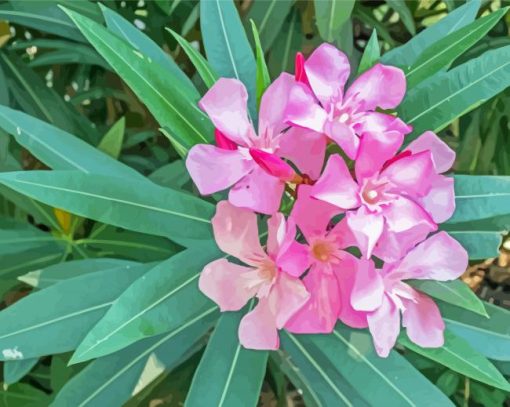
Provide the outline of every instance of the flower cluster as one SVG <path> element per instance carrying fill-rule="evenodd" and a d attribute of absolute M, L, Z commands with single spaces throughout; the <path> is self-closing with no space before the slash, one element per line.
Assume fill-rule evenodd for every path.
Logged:
<path fill-rule="evenodd" d="M 401 151 L 405 136 L 413 129 L 387 110 L 396 108 L 405 95 L 405 75 L 398 68 L 377 64 L 345 87 L 350 74 L 349 62 L 344 54 L 331 45 L 323 44 L 306 59 L 297 54 L 295 76 L 283 72 L 268 88 L 261 99 L 257 133 L 247 111 L 247 92 L 242 83 L 233 79 L 219 79 L 198 104 L 208 114 L 215 127 L 216 145 L 196 145 L 190 151 L 185 165 L 201 194 L 207 195 L 230 188 L 227 200 L 219 202 L 212 223 L 215 239 L 220 249 L 240 262 L 221 258 L 204 267 L 199 283 L 201 291 L 219 305 L 221 311 L 239 311 L 253 296 L 258 299 L 256 306 L 243 317 L 239 329 L 240 342 L 249 349 L 277 349 L 279 344 L 278 330 L 284 328 L 293 333 L 330 333 L 339 319 L 350 327 L 370 329 L 378 355 L 387 356 L 395 343 L 402 324 L 413 342 L 424 347 L 442 347 L 444 324 L 436 304 L 405 281 L 415 279 L 454 280 L 464 272 L 468 260 L 466 251 L 445 232 L 437 232 L 438 226 L 452 215 L 455 206 L 453 179 L 443 175 L 453 164 L 455 153 L 432 132 L 425 132 Z M 256 212 L 267 216 L 267 231 L 260 233 Z M 266 235 L 265 246 L 260 245 L 260 237 Z M 343 153 L 326 154 L 329 149 Z"/>

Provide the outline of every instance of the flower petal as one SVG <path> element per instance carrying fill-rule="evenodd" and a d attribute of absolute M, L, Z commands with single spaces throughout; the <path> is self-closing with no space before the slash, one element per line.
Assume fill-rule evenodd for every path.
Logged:
<path fill-rule="evenodd" d="M 368 314 L 367 318 L 369 330 L 373 338 L 373 340 L 377 354 L 382 357 L 387 357 L 395 344 L 400 331 L 400 313 L 396 306 L 387 295 L 384 295 L 381 306 L 375 311 Z"/>
<path fill-rule="evenodd" d="M 279 179 L 268 174 L 261 168 L 257 166 L 253 171 L 238 182 L 229 192 L 229 200 L 233 205 L 251 209 L 257 212 L 269 215 L 275 213 L 279 208 L 284 188 L 284 183 Z"/>
<path fill-rule="evenodd" d="M 443 141 L 434 133 L 429 130 L 421 135 L 407 146 L 406 150 L 408 150 L 415 154 L 424 151 L 430 151 L 432 155 L 432 158 L 436 172 L 441 173 L 448 171 L 452 166 L 455 160 L 455 152 Z"/>
<path fill-rule="evenodd" d="M 321 133 L 323 130 L 327 117 L 327 113 L 318 103 L 308 87 L 301 83 L 296 82 L 293 87 L 290 93 L 286 110 L 286 121 L 292 124 Z"/>
<path fill-rule="evenodd" d="M 251 283 L 258 280 L 257 271 L 252 268 L 238 265 L 229 262 L 225 259 L 218 259 L 205 266 L 200 276 L 199 283 L 199 287 L 202 292 L 219 306 L 221 311 L 236 311 L 242 308 L 250 298 L 254 297 L 259 286 Z"/>
<path fill-rule="evenodd" d="M 261 298 L 255 308 L 244 316 L 241 321 L 239 327 L 239 338 L 240 342 L 245 348 L 261 350 L 277 350 L 279 347 L 279 340 L 278 331 L 276 325 L 276 320 L 273 308 L 270 303 L 268 298 Z"/>
<path fill-rule="evenodd" d="M 215 239 L 218 246 L 222 251 L 237 258 L 250 265 L 257 266 L 267 257 L 260 244 L 259 240 L 256 214 L 249 210 L 234 206 L 227 201 L 222 201 L 217 204 L 216 213 L 212 219 L 212 223 Z"/>
<path fill-rule="evenodd" d="M 360 259 L 355 277 L 355 279 L 351 294 L 351 304 L 353 308 L 358 311 L 373 311 L 380 307 L 383 299 L 385 289 L 383 279 L 379 272 L 375 268 L 373 261 L 364 259 Z"/>
<path fill-rule="evenodd" d="M 275 257 L 277 255 L 281 245 L 283 244 L 287 234 L 287 227 L 284 215 L 281 213 L 276 213 L 267 220 L 268 229 L 267 248 L 267 252 L 270 256 Z"/>
<path fill-rule="evenodd" d="M 455 202 L 454 179 L 443 175 L 437 175 L 431 178 L 431 188 L 425 196 L 418 198 L 418 201 L 421 205 L 430 215 L 436 224 L 442 223 L 449 219 L 453 214 L 455 210 Z"/>
<path fill-rule="evenodd" d="M 186 167 L 197 188 L 202 195 L 208 195 L 228 188 L 234 184 L 250 172 L 256 165 L 252 160 L 248 159 L 241 154 L 239 150 L 228 150 L 210 145 L 200 144 L 192 147 L 186 159 Z"/>
<path fill-rule="evenodd" d="M 270 297 L 274 297 L 276 301 L 276 325 L 278 329 L 283 328 L 289 319 L 307 302 L 310 297 L 310 295 L 302 281 L 298 278 L 292 277 L 286 273 L 279 273 L 277 280 L 270 294 Z"/>
<path fill-rule="evenodd" d="M 282 251 L 280 251 L 276 259 L 277 266 L 284 272 L 294 277 L 300 277 L 310 266 L 310 259 L 308 246 L 295 241 L 293 241 Z"/>
<path fill-rule="evenodd" d="M 408 125 L 398 118 L 392 115 L 376 112 L 372 112 L 370 111 L 363 114 L 354 126 L 357 134 L 362 135 L 365 133 L 375 134 L 390 131 L 396 131 L 406 135 L 412 131 L 412 126 Z"/>
<path fill-rule="evenodd" d="M 393 232 L 401 232 L 409 230 L 418 225 L 428 225 L 430 230 L 428 231 L 433 231 L 437 229 L 437 226 L 429 215 L 420 205 L 409 199 L 403 196 L 398 196 L 383 208 L 382 212 L 387 223 L 389 230 Z"/>
<path fill-rule="evenodd" d="M 407 300 L 403 299 L 405 308 L 402 314 L 403 322 L 403 326 L 407 328 L 407 335 L 411 341 L 422 347 L 429 348 L 435 348 L 443 346 L 444 342 L 444 333 L 445 325 L 438 308 L 432 299 L 421 293 L 416 292 L 415 301 Z"/>
<path fill-rule="evenodd" d="M 352 98 L 360 104 L 363 110 L 374 110 L 378 107 L 385 109 L 392 109 L 399 105 L 405 95 L 406 87 L 406 82 L 404 73 L 401 69 L 391 66 L 376 64 L 357 78 L 349 88 L 346 93 L 346 99 Z"/>
<path fill-rule="evenodd" d="M 328 105 L 332 100 L 342 100 L 344 86 L 350 74 L 350 67 L 348 59 L 346 55 L 330 44 L 323 43 L 308 58 L 305 63 L 305 70 L 308 80 L 313 91 L 316 96 L 324 106 Z"/>
<path fill-rule="evenodd" d="M 294 76 L 284 72 L 266 89 L 261 99 L 259 113 L 259 130 L 258 134 L 261 136 L 265 135 L 274 137 L 286 127 L 285 122 L 286 107 L 290 92 L 295 83 Z"/>
<path fill-rule="evenodd" d="M 341 147 L 344 152 L 350 159 L 354 159 L 357 154 L 359 146 L 359 139 L 352 128 L 344 123 L 342 123 L 336 120 L 332 120 L 330 121 L 326 121 L 324 127 L 324 133 L 332 140 Z"/>
<path fill-rule="evenodd" d="M 322 175 L 312 189 L 311 196 L 322 201 L 329 203 L 345 210 L 355 208 L 360 205 L 360 199 L 358 195 L 359 188 L 357 183 L 353 179 L 343 159 L 338 155 L 332 155 L 329 159 Z"/>
<path fill-rule="evenodd" d="M 250 137 L 254 135 L 253 127 L 248 118 L 247 104 L 248 96 L 245 86 L 238 79 L 220 78 L 209 90 L 198 103 L 201 109 L 205 111 L 217 129 L 219 129 L 225 136 L 239 145 L 244 146 L 248 145 Z"/>
<path fill-rule="evenodd" d="M 249 148 L 249 152 L 254 161 L 265 171 L 270 175 L 274 177 L 278 178 L 283 181 L 288 182 L 294 179 L 296 175 L 296 173 L 292 167 L 287 163 L 275 154 L 270 153 L 265 151 L 253 148 Z"/>
<path fill-rule="evenodd" d="M 362 206 L 356 212 L 351 211 L 346 214 L 347 223 L 358 243 L 358 245 L 362 253 L 367 259 L 371 257 L 375 245 L 379 239 L 383 231 L 384 225 L 384 217 L 380 214 L 368 212 L 366 208 Z"/>
<path fill-rule="evenodd" d="M 340 308 L 340 293 L 335 275 L 323 272 L 319 267 L 313 267 L 303 280 L 306 288 L 310 294 L 310 298 L 302 308 L 289 320 L 285 326 L 287 330 L 293 333 L 331 333 L 337 321 Z"/>

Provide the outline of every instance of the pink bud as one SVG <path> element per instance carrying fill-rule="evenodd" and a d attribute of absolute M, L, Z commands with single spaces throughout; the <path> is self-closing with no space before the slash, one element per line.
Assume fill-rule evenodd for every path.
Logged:
<path fill-rule="evenodd" d="M 256 149 L 251 148 L 249 151 L 251 156 L 258 165 L 265 171 L 269 174 L 282 180 L 283 181 L 290 181 L 294 179 L 297 175 L 291 166 L 274 154 L 268 153 L 264 151 Z"/>
<path fill-rule="evenodd" d="M 306 73 L 305 68 L 304 70 L 305 59 L 302 53 L 298 52 L 296 55 L 295 62 L 295 79 L 297 82 L 301 82 L 309 86 L 309 82 Z"/>
<path fill-rule="evenodd" d="M 235 150 L 237 149 L 237 145 L 223 134 L 222 132 L 217 129 L 215 129 L 215 138 L 216 144 L 219 148 L 229 150 Z"/>

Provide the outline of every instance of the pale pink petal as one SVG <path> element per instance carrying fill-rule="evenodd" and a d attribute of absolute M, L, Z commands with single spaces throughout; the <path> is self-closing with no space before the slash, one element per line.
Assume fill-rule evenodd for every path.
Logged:
<path fill-rule="evenodd" d="M 351 295 L 359 263 L 359 259 L 345 251 L 342 260 L 333 270 L 337 278 L 341 304 L 338 318 L 345 324 L 354 328 L 367 328 L 367 313 L 354 310 L 351 304 Z"/>
<path fill-rule="evenodd" d="M 253 148 L 250 148 L 249 152 L 254 161 L 267 173 L 272 176 L 278 178 L 283 181 L 287 182 L 293 180 L 297 174 L 292 167 L 278 156 L 274 154 L 261 150 Z"/>
<path fill-rule="evenodd" d="M 339 248 L 345 249 L 350 247 L 357 246 L 357 240 L 347 222 L 347 218 L 344 216 L 331 230 L 329 233 L 330 236 L 334 236 Z"/>
<path fill-rule="evenodd" d="M 382 302 L 385 289 L 382 277 L 375 267 L 374 263 L 370 260 L 360 259 L 358 265 L 358 269 L 356 273 L 351 295 L 351 304 L 353 308 L 358 311 L 373 311 L 380 307 Z"/>
<path fill-rule="evenodd" d="M 373 338 L 375 348 L 378 355 L 382 357 L 387 357 L 395 344 L 400 331 L 400 313 L 393 301 L 386 295 L 384 294 L 381 306 L 375 311 L 368 314 L 367 318 L 369 330 Z"/>
<path fill-rule="evenodd" d="M 285 117 L 287 101 L 291 89 L 295 83 L 294 77 L 287 73 L 282 73 L 265 91 L 261 99 L 259 114 L 259 135 L 261 136 L 267 133 L 271 136 L 275 136 L 279 133 L 286 127 L 285 122 L 286 117 Z"/>
<path fill-rule="evenodd" d="M 276 213 L 267 220 L 268 229 L 267 248 L 267 253 L 274 258 L 278 254 L 280 247 L 283 243 L 285 239 L 287 232 L 287 227 L 284 215 L 280 213 Z"/>
<path fill-rule="evenodd" d="M 297 126 L 298 126 L 318 132 L 322 132 L 327 118 L 327 113 L 318 103 L 308 87 L 302 83 L 296 82 L 291 90 L 286 109 L 286 121 Z"/>
<path fill-rule="evenodd" d="M 446 176 L 439 175 L 432 177 L 430 191 L 424 196 L 417 199 L 421 205 L 430 215 L 435 223 L 442 223 L 449 219 L 453 214 L 455 210 L 455 202 L 454 179 Z"/>
<path fill-rule="evenodd" d="M 375 134 L 388 131 L 396 131 L 405 135 L 412 131 L 412 126 L 408 125 L 398 118 L 392 115 L 376 112 L 369 111 L 362 114 L 355 124 L 354 127 L 357 134 L 362 135 L 365 133 Z"/>
<path fill-rule="evenodd" d="M 267 298 L 261 298 L 255 308 L 243 317 L 239 326 L 239 338 L 240 342 L 245 348 L 261 350 L 277 350 L 279 347 L 279 339 L 274 310 Z"/>
<path fill-rule="evenodd" d="M 308 246 L 295 241 L 292 241 L 286 248 L 284 251 L 280 251 L 276 259 L 277 266 L 284 272 L 294 277 L 300 277 L 310 266 L 310 259 Z"/>
<path fill-rule="evenodd" d="M 341 210 L 337 207 L 326 202 L 311 197 L 312 190 L 312 186 L 306 185 L 300 185 L 298 188 L 298 196 L 291 213 L 290 216 L 294 221 L 308 241 L 315 236 L 325 234 L 329 223 L 333 217 L 341 213 Z"/>
<path fill-rule="evenodd" d="M 355 101 L 359 103 L 363 110 L 373 110 L 377 107 L 384 109 L 392 109 L 399 105 L 405 95 L 406 87 L 406 82 L 404 73 L 401 69 L 394 67 L 380 64 L 376 64 L 357 78 L 349 88 L 346 93 L 346 99 L 355 98 Z"/>
<path fill-rule="evenodd" d="M 199 102 L 200 108 L 205 111 L 217 129 L 218 129 L 227 137 L 239 145 L 246 146 L 250 137 L 254 134 L 254 130 L 248 118 L 247 105 L 248 95 L 245 87 L 238 79 L 220 78 L 208 91 Z"/>
<path fill-rule="evenodd" d="M 276 301 L 276 325 L 278 329 L 283 328 L 289 319 L 307 302 L 310 297 L 310 294 L 301 280 L 290 276 L 286 273 L 279 273 L 277 280 L 269 296 Z"/>
<path fill-rule="evenodd" d="M 381 214 L 375 213 L 370 213 L 365 207 L 361 207 L 356 211 L 346 213 L 347 223 L 358 243 L 359 248 L 366 258 L 370 258 L 375 245 L 379 239 L 383 231 L 384 225 L 384 218 Z"/>
<path fill-rule="evenodd" d="M 248 159 L 237 150 L 229 150 L 210 145 L 200 144 L 192 147 L 186 159 L 186 167 L 197 188 L 202 195 L 208 195 L 228 188 L 238 181 L 254 169 L 256 165 L 253 160 Z"/>
<path fill-rule="evenodd" d="M 397 152 L 403 142 L 404 136 L 401 132 L 389 131 L 387 132 L 373 133 L 366 133 L 362 136 L 355 165 L 355 171 L 358 182 L 363 179 L 368 178 L 379 172 L 383 166 L 385 162 L 392 158 Z"/>
<path fill-rule="evenodd" d="M 436 172 L 441 173 L 448 171 L 452 166 L 455 160 L 455 152 L 443 141 L 434 133 L 430 131 L 427 131 L 409 144 L 409 145 L 405 148 L 415 154 L 424 151 L 430 151 L 432 155 L 432 158 Z"/>
<path fill-rule="evenodd" d="M 287 323 L 284 327 L 289 331 L 295 333 L 331 333 L 337 321 L 340 308 L 340 294 L 335 275 L 323 271 L 315 265 L 303 279 L 306 288 L 310 294 L 310 298 L 306 303 Z"/>
<path fill-rule="evenodd" d="M 423 196 L 431 189 L 431 181 L 436 174 L 434 168 L 430 152 L 421 152 L 421 153 L 410 155 L 401 155 L 403 157 L 392 162 L 381 172 L 381 177 L 386 177 L 393 185 L 396 192 L 402 191 L 415 196 Z"/>
<path fill-rule="evenodd" d="M 324 133 L 339 146 L 340 146 L 345 153 L 350 159 L 354 159 L 357 154 L 360 142 L 358 137 L 350 126 L 336 120 L 326 121 L 324 127 Z"/>
<path fill-rule="evenodd" d="M 445 232 L 442 231 L 430 237 L 410 251 L 407 255 L 392 272 L 400 275 L 402 279 L 428 279 L 442 281 L 454 280 L 464 273 L 468 264 L 468 256 L 466 250 L 454 239 Z"/>
<path fill-rule="evenodd" d="M 342 100 L 344 86 L 350 74 L 350 67 L 348 57 L 332 45 L 323 42 L 308 58 L 305 63 L 305 69 L 308 80 L 314 93 L 324 106 L 328 105 L 333 100 Z"/>
<path fill-rule="evenodd" d="M 329 159 L 322 175 L 313 187 L 311 195 L 313 197 L 336 206 L 344 210 L 356 208 L 360 205 L 360 199 L 358 195 L 359 188 L 357 183 L 353 179 L 345 162 L 339 155 L 332 155 Z"/>
<path fill-rule="evenodd" d="M 280 156 L 286 158 L 296 165 L 300 172 L 307 175 L 314 180 L 319 177 L 323 166 L 325 155 L 327 139 L 323 134 L 306 129 L 296 127 L 292 127 L 281 135 L 279 149 L 277 152 Z"/>
<path fill-rule="evenodd" d="M 438 228 L 428 213 L 417 203 L 403 196 L 399 196 L 383 207 L 382 212 L 390 231 L 395 232 L 401 232 L 406 231 L 418 225 L 428 225 L 431 232 Z"/>
<path fill-rule="evenodd" d="M 218 305 L 221 311 L 236 311 L 242 308 L 246 304 L 248 300 L 256 295 L 258 287 L 254 282 L 258 281 L 257 271 L 252 268 L 242 266 L 228 262 L 226 259 L 220 259 L 207 264 L 200 275 L 199 283 L 199 287 L 201 291 Z"/>
<path fill-rule="evenodd" d="M 257 219 L 256 214 L 249 210 L 237 207 L 232 205 L 227 201 L 222 201 L 217 204 L 216 213 L 211 222 L 216 242 L 219 248 L 224 252 L 235 257 L 252 266 L 256 266 L 267 257 L 260 244 L 258 233 Z"/>
<path fill-rule="evenodd" d="M 416 292 L 415 301 L 403 299 L 405 309 L 402 312 L 403 326 L 407 328 L 407 335 L 411 341 L 422 347 L 429 348 L 435 348 L 443 346 L 444 342 L 444 333 L 445 325 L 438 308 L 432 299 L 423 294 Z"/>
<path fill-rule="evenodd" d="M 406 255 L 408 251 L 414 247 L 420 242 L 424 240 L 431 231 L 431 227 L 429 223 L 425 222 L 405 231 L 396 233 L 385 228 L 373 251 L 373 255 L 374 255 L 384 261 L 392 263 L 401 260 Z"/>
<path fill-rule="evenodd" d="M 284 182 L 268 174 L 261 168 L 257 166 L 253 171 L 238 182 L 229 192 L 229 200 L 233 205 L 250 209 L 265 214 L 272 214 L 278 211 L 284 189 Z"/>

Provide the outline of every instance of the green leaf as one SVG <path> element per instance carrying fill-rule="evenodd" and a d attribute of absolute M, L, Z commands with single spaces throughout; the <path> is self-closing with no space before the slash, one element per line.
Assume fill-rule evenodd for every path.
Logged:
<path fill-rule="evenodd" d="M 256 73 L 256 84 L 257 108 L 260 104 L 261 99 L 264 92 L 270 83 L 270 78 L 267 66 L 265 60 L 258 32 L 255 23 L 251 20 L 251 24 L 254 40 L 255 41 L 256 55 L 257 72 Z"/>
<path fill-rule="evenodd" d="M 2 279 L 18 276 L 19 274 L 43 267 L 62 261 L 66 254 L 65 248 L 55 245 L 45 247 L 35 248 L 25 252 L 21 258 L 20 253 L 6 254 L 2 256 L 2 260 L 0 263 L 0 272 Z"/>
<path fill-rule="evenodd" d="M 457 280 L 442 282 L 444 281 L 422 280 L 412 280 L 408 282 L 417 289 L 433 297 L 483 316 L 488 318 L 488 315 L 482 302 L 464 282 Z"/>
<path fill-rule="evenodd" d="M 293 2 L 290 0 L 270 0 L 268 1 L 254 1 L 249 10 L 247 17 L 247 21 L 253 20 L 258 28 L 258 31 L 264 52 L 268 51 L 279 34 L 283 33 L 281 30 L 285 20 L 289 13 Z"/>
<path fill-rule="evenodd" d="M 148 183 L 131 180 L 127 184 L 123 178 L 69 171 L 26 171 L 24 172 L 0 173 L 0 183 L 16 191 L 47 204 L 87 218 L 139 232 L 172 238 L 172 240 L 189 239 L 207 240 L 211 238 L 210 220 L 214 211 L 213 205 L 190 195 Z"/>
<path fill-rule="evenodd" d="M 207 59 L 220 77 L 235 78 L 243 82 L 248 91 L 250 112 L 253 120 L 256 120 L 256 65 L 252 50 L 236 9 L 232 0 L 212 0 L 200 2 L 200 23 Z"/>
<path fill-rule="evenodd" d="M 54 400 L 53 407 L 67 407 L 71 405 L 79 407 L 106 406 L 121 406 L 131 397 L 137 394 L 166 370 L 171 370 L 181 362 L 186 353 L 211 326 L 217 315 L 213 313 L 203 313 L 194 320 L 186 323 L 171 332 L 141 341 L 121 351 L 94 361 L 65 385 Z"/>
<path fill-rule="evenodd" d="M 437 133 L 458 117 L 472 110 L 488 99 L 501 92 L 510 85 L 510 62 L 507 57 L 510 50 L 510 46 L 488 51 L 481 56 L 471 60 L 447 72 L 441 72 L 428 79 L 408 92 L 403 102 L 398 109 L 400 117 L 414 128 L 413 132 L 405 141 L 410 142 L 424 131 L 431 130 Z"/>
<path fill-rule="evenodd" d="M 416 35 L 416 28 L 414 22 L 414 18 L 409 8 L 404 0 L 386 0 L 389 6 L 398 13 L 402 22 L 406 28 L 412 35 Z"/>
<path fill-rule="evenodd" d="M 458 241 L 467 250 L 470 259 L 483 260 L 499 256 L 499 248 L 501 245 L 504 233 L 497 231 L 462 230 L 458 231 L 448 231 L 448 233 Z"/>
<path fill-rule="evenodd" d="M 31 359 L 22 360 L 16 361 L 8 361 L 4 362 L 3 373 L 4 382 L 6 385 L 10 385 L 19 381 L 29 373 L 39 360 L 38 358 L 33 358 Z"/>
<path fill-rule="evenodd" d="M 198 97 L 199 94 L 192 82 L 169 55 L 162 50 L 153 40 L 116 12 L 105 6 L 100 3 L 99 4 L 109 30 L 128 42 L 134 48 L 162 67 L 166 71 L 175 77 L 175 81 L 183 84 L 189 94 L 193 97 Z"/>
<path fill-rule="evenodd" d="M 74 350 L 86 333 L 106 311 L 120 294 L 135 280 L 143 275 L 149 267 L 141 265 L 126 270 L 121 273 L 114 269 L 84 275 L 58 283 L 50 287 L 31 294 L 0 312 L 0 360 L 16 360 L 27 359 Z"/>
<path fill-rule="evenodd" d="M 460 338 L 446 330 L 444 334 L 445 340 L 444 345 L 439 348 L 423 348 L 410 341 L 405 335 L 401 335 L 398 342 L 410 350 L 435 361 L 465 376 L 504 390 L 510 391 L 510 384 L 492 364 L 484 357 L 479 353 L 472 349 L 470 345 Z"/>
<path fill-rule="evenodd" d="M 167 31 L 171 33 L 184 51 L 190 60 L 207 87 L 210 88 L 218 80 L 218 76 L 205 58 L 184 38 L 174 31 L 169 28 L 166 28 Z"/>
<path fill-rule="evenodd" d="M 481 4 L 480 0 L 472 0 L 448 14 L 447 16 L 432 26 L 419 33 L 405 44 L 390 51 L 383 55 L 381 62 L 391 65 L 398 66 L 404 68 L 412 65 L 423 52 L 427 48 L 451 33 L 474 21 Z"/>
<path fill-rule="evenodd" d="M 294 335 L 286 332 L 282 332 L 281 337 L 283 349 L 287 352 L 290 358 L 291 367 L 295 367 L 292 372 L 292 377 L 300 383 L 305 385 L 308 391 L 308 396 L 316 406 L 368 406 L 368 404 L 360 395 L 355 388 L 353 388 L 337 370 L 334 363 L 326 358 L 324 356 L 316 346 L 309 341 L 305 335 Z"/>
<path fill-rule="evenodd" d="M 456 391 L 459 385 L 460 381 L 460 376 L 456 373 L 450 370 L 446 370 L 441 374 L 436 382 L 436 386 L 442 391 L 450 398 Z"/>
<path fill-rule="evenodd" d="M 449 66 L 456 58 L 462 54 L 487 34 L 506 13 L 509 8 L 503 8 L 473 22 L 441 39 L 426 49 L 409 68 L 405 70 L 408 90 L 417 84 L 438 72 L 442 69 Z"/>
<path fill-rule="evenodd" d="M 268 352 L 248 349 L 244 348 L 239 342 L 238 335 L 239 324 L 241 319 L 253 306 L 247 306 L 247 312 L 240 311 L 233 313 L 223 313 L 208 343 L 207 347 L 194 376 L 185 404 L 191 407 L 208 405 L 221 406 L 257 406 L 261 387 L 265 375 Z M 249 303 L 253 304 L 254 299 Z"/>
<path fill-rule="evenodd" d="M 286 20 L 281 31 L 282 35 L 278 36 L 275 41 L 270 54 L 268 63 L 272 77 L 277 77 L 282 72 L 293 72 L 295 53 L 300 50 L 302 41 L 301 23 L 298 11 L 295 8 L 289 15 Z"/>
<path fill-rule="evenodd" d="M 376 29 L 374 29 L 366 46 L 363 54 L 360 61 L 357 74 L 359 75 L 367 70 L 377 63 L 380 57 L 380 49 Z"/>
<path fill-rule="evenodd" d="M 17 383 L 5 388 L 0 388 L 0 401 L 7 407 L 45 407 L 49 405 L 50 401 L 50 397 L 44 392 L 34 387 L 24 383 Z"/>
<path fill-rule="evenodd" d="M 200 250 L 186 250 L 159 264 L 152 269 L 128 288 L 118 299 L 101 321 L 85 337 L 73 356 L 71 362 L 76 363 L 106 355 L 128 346 L 136 341 L 165 332 L 177 329 L 182 324 L 192 319 L 206 310 L 217 308 L 198 290 L 198 278 L 203 267 L 209 262 L 219 257 L 219 253 L 214 246 Z"/>
<path fill-rule="evenodd" d="M 149 179 L 159 185 L 174 189 L 181 189 L 186 183 L 190 181 L 189 173 L 187 171 L 184 161 L 178 159 L 171 163 L 163 166 L 158 169 L 149 175 Z"/>
<path fill-rule="evenodd" d="M 187 149 L 197 143 L 207 143 L 213 132 L 212 126 L 206 115 L 196 106 L 197 98 L 190 97 L 182 81 L 144 55 L 121 39 L 93 21 L 71 11 L 65 10 L 94 47 L 140 98 L 161 125 L 167 127 L 185 139 Z"/>
<path fill-rule="evenodd" d="M 467 341 L 474 349 L 490 359 L 506 361 L 510 361 L 510 311 L 488 303 L 484 303 L 489 319 L 445 303 L 439 302 L 441 313 L 448 327 L 453 333 Z"/>
<path fill-rule="evenodd" d="M 107 154 L 113 158 L 118 159 L 121 152 L 124 138 L 125 130 L 125 118 L 121 117 L 108 131 L 104 136 L 98 146 L 99 150 Z"/>
<path fill-rule="evenodd" d="M 101 173 L 138 180 L 147 180 L 142 175 L 129 167 L 115 160 L 74 136 L 49 124 L 16 110 L 0 105 L 0 127 L 13 136 L 19 144 L 26 148 L 43 163 L 56 170 L 77 170 L 87 173 Z"/>
<path fill-rule="evenodd" d="M 322 39 L 328 42 L 332 42 L 338 40 L 344 23 L 348 20 L 352 12 L 355 2 L 352 0 L 345 0 L 341 2 L 334 0 L 315 0 L 314 4 L 316 21 L 319 32 Z"/>

